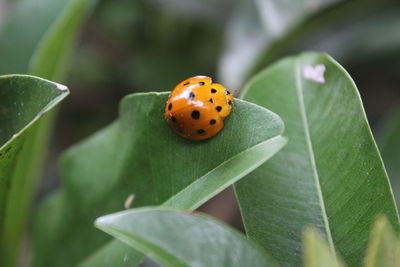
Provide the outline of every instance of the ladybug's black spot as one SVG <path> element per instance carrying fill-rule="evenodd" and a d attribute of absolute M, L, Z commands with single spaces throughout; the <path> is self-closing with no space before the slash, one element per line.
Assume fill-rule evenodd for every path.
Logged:
<path fill-rule="evenodd" d="M 214 103 L 213 97 L 212 99 L 211 97 L 209 101 L 212 103 Z"/>
<path fill-rule="evenodd" d="M 191 116 L 193 119 L 198 120 L 200 117 L 200 112 L 198 110 L 194 110 L 193 112 L 192 110 Z"/>
<path fill-rule="evenodd" d="M 229 105 L 232 105 L 232 101 L 230 99 L 228 102 Z"/>
<path fill-rule="evenodd" d="M 211 125 L 213 125 L 217 122 L 216 121 L 215 119 L 211 119 L 210 122 Z"/>
<path fill-rule="evenodd" d="M 199 82 L 198 85 L 201 86 L 205 84 L 204 82 Z"/>
<path fill-rule="evenodd" d="M 218 91 L 216 89 L 212 88 L 211 91 L 211 93 L 216 93 Z"/>
<path fill-rule="evenodd" d="M 200 134 L 204 134 L 205 132 L 205 130 L 201 129 L 197 130 L 197 133 Z"/>
<path fill-rule="evenodd" d="M 189 82 L 187 82 L 183 84 L 185 86 L 191 83 Z"/>
<path fill-rule="evenodd" d="M 172 108 L 172 103 L 169 103 L 168 108 L 168 110 L 171 110 Z"/>
<path fill-rule="evenodd" d="M 192 92 L 190 92 L 189 96 L 189 100 L 193 100 L 195 98 L 195 94 Z"/>
<path fill-rule="evenodd" d="M 221 106 L 217 106 L 216 109 L 219 113 L 222 109 L 222 107 Z"/>
<path fill-rule="evenodd" d="M 172 115 L 171 120 L 175 123 L 177 123 L 177 119 L 173 116 Z"/>

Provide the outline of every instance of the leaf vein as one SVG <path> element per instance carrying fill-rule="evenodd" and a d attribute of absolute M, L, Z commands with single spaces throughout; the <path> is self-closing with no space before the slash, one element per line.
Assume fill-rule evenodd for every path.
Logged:
<path fill-rule="evenodd" d="M 315 158 L 311 137 L 309 127 L 304 100 L 304 95 L 302 81 L 301 79 L 300 60 L 296 59 L 295 69 L 295 73 L 296 91 L 298 99 L 300 112 L 304 128 L 307 146 L 310 159 L 311 165 L 319 200 L 319 205 L 321 209 L 324 222 L 324 226 L 328 240 L 330 246 L 333 253 L 335 253 L 335 251 L 330 229 L 329 222 L 326 212 L 325 205 L 321 189 L 320 180 Z"/>

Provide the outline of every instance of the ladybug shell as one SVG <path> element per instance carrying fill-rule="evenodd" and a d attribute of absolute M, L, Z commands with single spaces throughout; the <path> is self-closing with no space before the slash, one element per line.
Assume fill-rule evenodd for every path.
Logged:
<path fill-rule="evenodd" d="M 165 118 L 169 126 L 181 137 L 192 140 L 204 140 L 212 137 L 222 130 L 224 124 L 223 120 L 228 116 L 231 110 L 233 102 L 233 96 L 222 85 L 212 82 L 211 77 L 201 76 L 197 76 L 185 80 L 176 86 L 166 104 L 165 111 Z"/>

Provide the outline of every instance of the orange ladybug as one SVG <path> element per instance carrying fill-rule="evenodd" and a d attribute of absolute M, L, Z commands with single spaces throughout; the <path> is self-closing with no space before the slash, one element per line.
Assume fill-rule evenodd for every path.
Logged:
<path fill-rule="evenodd" d="M 187 139 L 200 141 L 210 138 L 214 136 L 221 131 L 224 126 L 224 120 L 230 113 L 234 99 L 232 94 L 224 87 L 220 84 L 216 83 L 212 83 L 212 78 L 205 76 L 196 76 L 185 80 L 178 84 L 171 93 L 165 107 L 165 118 L 169 126 L 180 136 Z"/>

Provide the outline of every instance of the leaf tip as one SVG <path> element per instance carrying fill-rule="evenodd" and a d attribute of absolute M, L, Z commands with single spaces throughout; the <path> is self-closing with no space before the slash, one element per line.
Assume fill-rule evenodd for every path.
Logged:
<path fill-rule="evenodd" d="M 107 215 L 106 216 L 102 216 L 97 218 L 94 222 L 94 226 L 99 229 L 102 229 L 106 223 L 106 219 Z"/>

